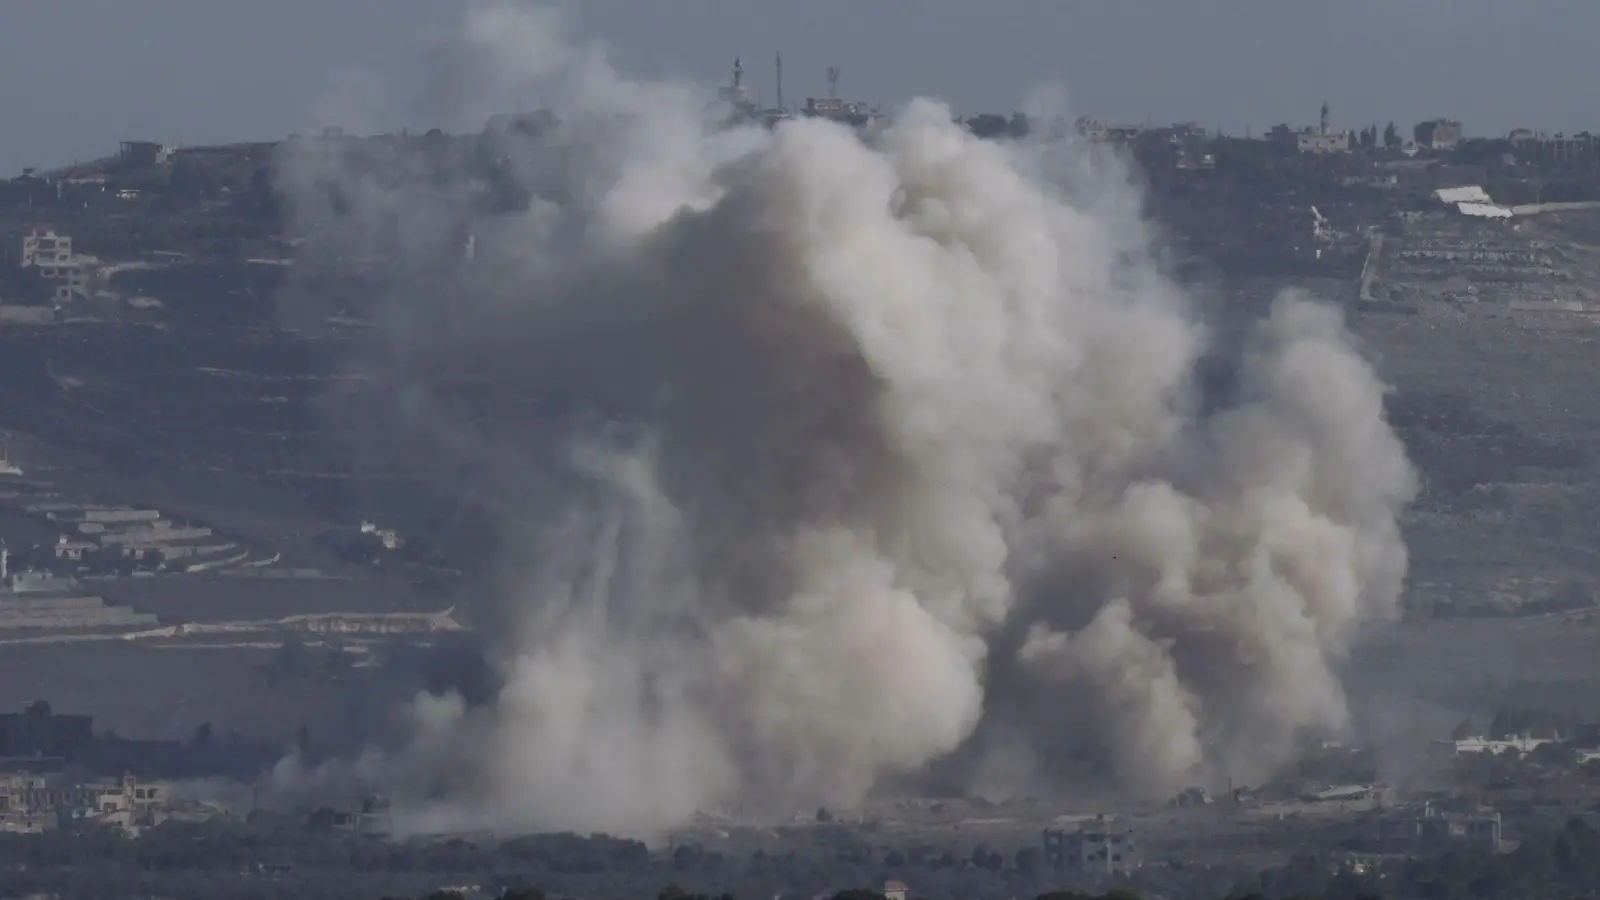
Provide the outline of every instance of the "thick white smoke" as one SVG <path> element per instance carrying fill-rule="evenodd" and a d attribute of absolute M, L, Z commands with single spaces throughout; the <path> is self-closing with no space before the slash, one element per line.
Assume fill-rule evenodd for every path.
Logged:
<path fill-rule="evenodd" d="M 549 16 L 496 10 L 469 14 L 462 46 L 447 57 L 449 103 L 474 115 L 533 96 L 555 124 L 490 142 L 500 180 L 430 177 L 409 150 L 376 155 L 308 142 L 286 157 L 284 181 L 306 233 L 344 256 L 390 260 L 377 354 L 404 398 L 412 439 L 472 464 L 512 507 L 506 581 L 487 616 L 505 688 L 493 705 L 470 709 L 452 697 L 419 700 L 414 747 L 386 764 L 409 791 L 419 826 L 652 830 L 726 804 L 853 804 L 880 782 L 981 746 L 995 758 L 1098 760 L 1129 790 L 1158 793 L 1221 774 L 1255 775 L 1286 759 L 1300 739 L 1343 729 L 1347 715 L 1333 667 L 1360 622 L 1393 613 L 1407 563 L 1395 516 L 1413 494 L 1413 472 L 1383 416 L 1383 386 L 1350 344 L 1336 310 L 1285 296 L 1246 343 L 1235 393 L 1221 411 L 1200 413 L 1194 370 L 1207 342 L 1181 293 L 1151 262 L 1136 195 L 1114 168 L 1050 164 L 1081 150 L 975 140 L 937 103 L 918 100 L 866 136 L 821 120 L 786 121 L 774 129 L 713 127 L 697 91 L 627 82 L 593 50 L 575 50 Z M 461 376 L 488 387 L 488 412 L 459 414 L 442 386 Z M 471 265 L 430 261 L 465 228 L 474 235 Z M 528 201 L 491 216 L 486 198 L 510 190 Z"/>

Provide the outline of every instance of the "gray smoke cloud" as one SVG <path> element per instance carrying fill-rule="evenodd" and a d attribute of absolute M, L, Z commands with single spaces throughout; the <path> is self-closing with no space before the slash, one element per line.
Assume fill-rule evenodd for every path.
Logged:
<path fill-rule="evenodd" d="M 1116 164 L 1072 145 L 974 140 L 940 103 L 919 99 L 864 135 L 819 119 L 726 129 L 696 88 L 629 81 L 544 12 L 496 8 L 469 12 L 460 40 L 440 57 L 435 100 L 469 120 L 520 106 L 554 113 L 534 126 L 486 135 L 469 151 L 443 137 L 390 147 L 304 140 L 285 155 L 282 182 L 307 245 L 305 262 L 377 260 L 372 358 L 396 401 L 382 427 L 471 476 L 500 505 L 503 581 L 479 612 L 503 686 L 493 704 L 425 694 L 409 710 L 409 746 L 356 767 L 397 794 L 410 827 L 655 831 L 713 807 L 851 806 L 887 780 L 965 757 L 964 779 L 1049 779 L 1056 761 L 1088 760 L 1130 792 L 1157 795 L 1201 780 L 1270 773 L 1306 738 L 1341 733 L 1348 717 L 1335 666 L 1360 625 L 1394 614 L 1407 563 L 1396 517 L 1414 493 L 1414 474 L 1383 413 L 1384 386 L 1351 343 L 1336 309 L 1286 295 L 1254 329 L 1239 360 L 1238 390 L 1220 410 L 1202 410 L 1194 371 L 1208 341 L 1182 292 L 1155 266 L 1137 192 Z"/>

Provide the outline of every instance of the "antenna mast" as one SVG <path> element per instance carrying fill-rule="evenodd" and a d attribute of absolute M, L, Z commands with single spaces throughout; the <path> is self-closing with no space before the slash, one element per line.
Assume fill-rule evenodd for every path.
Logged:
<path fill-rule="evenodd" d="M 829 99 L 838 99 L 838 83 L 841 71 L 839 66 L 829 66 L 826 71 L 829 90 Z"/>
<path fill-rule="evenodd" d="M 783 66 L 782 62 L 781 51 L 776 54 L 777 104 L 778 111 L 785 111 L 783 92 Z"/>

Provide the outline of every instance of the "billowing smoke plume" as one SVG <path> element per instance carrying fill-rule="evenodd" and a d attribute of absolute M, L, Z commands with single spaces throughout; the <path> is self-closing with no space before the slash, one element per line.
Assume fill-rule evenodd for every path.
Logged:
<path fill-rule="evenodd" d="M 595 51 L 573 48 L 548 16 L 491 10 L 470 15 L 461 48 L 443 56 L 438 100 L 470 117 L 531 102 L 553 114 L 499 122 L 470 147 L 438 135 L 395 149 L 310 140 L 290 153 L 283 178 L 309 246 L 338 259 L 378 262 L 375 358 L 397 400 L 385 424 L 500 502 L 503 583 L 482 614 L 503 685 L 494 703 L 473 707 L 450 695 L 418 699 L 411 747 L 376 764 L 410 799 L 416 826 L 652 830 L 714 806 L 854 803 L 881 782 L 944 762 L 972 778 L 1029 759 L 1029 780 L 1082 768 L 1110 772 L 1127 791 L 1156 794 L 1212 777 L 1258 775 L 1285 760 L 1303 738 L 1339 733 L 1348 718 L 1334 666 L 1361 622 L 1393 613 L 1407 564 L 1395 517 L 1413 494 L 1413 473 L 1383 414 L 1384 387 L 1350 344 L 1336 309 L 1285 296 L 1247 340 L 1226 402 L 1201 402 L 1194 372 L 1207 341 L 1181 293 L 1153 264 L 1136 194 L 1116 167 L 1068 145 L 977 141 L 937 102 L 917 101 L 866 135 L 817 119 L 729 129 L 694 89 L 628 83 Z"/>

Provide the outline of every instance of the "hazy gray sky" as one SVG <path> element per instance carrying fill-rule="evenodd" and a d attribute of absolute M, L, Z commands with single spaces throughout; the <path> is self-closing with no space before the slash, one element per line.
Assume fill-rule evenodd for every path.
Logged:
<path fill-rule="evenodd" d="M 1595 97 L 1593 40 L 1600 34 L 1600 3 L 1590 0 L 856 0 L 566 0 L 581 31 L 610 45 L 623 69 L 722 84 L 734 56 L 742 56 L 754 85 L 771 100 L 773 52 L 784 51 L 786 100 L 823 92 L 826 66 L 842 66 L 841 94 L 891 104 L 921 93 L 945 98 L 961 111 L 1009 111 L 1036 86 L 1059 85 L 1068 90 L 1074 111 L 1126 122 L 1193 120 L 1237 132 L 1278 122 L 1311 123 L 1325 98 L 1339 126 L 1447 115 L 1463 119 L 1469 133 L 1501 133 L 1517 125 L 1569 131 L 1600 127 Z M 274 137 L 319 125 L 330 91 L 347 97 L 381 82 L 392 97 L 418 91 L 424 53 L 455 22 L 465 3 L 440 0 L 0 0 L 0 176 L 15 175 L 24 165 L 52 166 L 108 154 L 122 138 L 198 142 Z"/>

